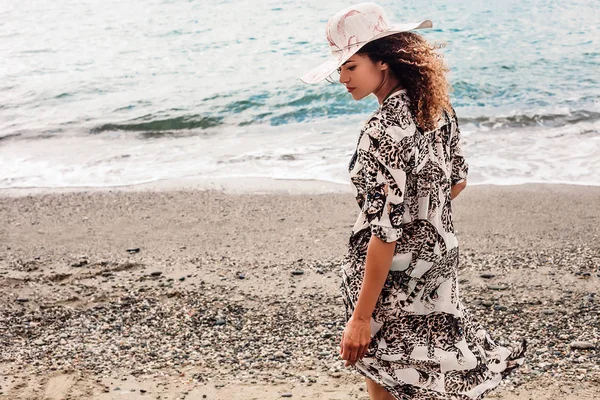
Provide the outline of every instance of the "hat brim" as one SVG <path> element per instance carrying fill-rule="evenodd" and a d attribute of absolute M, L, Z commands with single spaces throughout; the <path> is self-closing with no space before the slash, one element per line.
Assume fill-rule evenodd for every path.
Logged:
<path fill-rule="evenodd" d="M 417 29 L 432 28 L 433 25 L 431 20 L 424 20 L 419 23 L 408 23 L 392 25 L 389 29 L 373 37 L 368 41 L 360 43 L 337 52 L 331 56 L 325 62 L 314 68 L 300 78 L 301 81 L 308 84 L 320 82 L 336 71 L 339 67 L 366 44 L 383 37 L 398 33 Z"/>

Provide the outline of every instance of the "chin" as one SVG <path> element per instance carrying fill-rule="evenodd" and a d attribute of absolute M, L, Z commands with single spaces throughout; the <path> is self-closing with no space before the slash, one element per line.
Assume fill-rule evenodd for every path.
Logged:
<path fill-rule="evenodd" d="M 358 101 L 359 100 L 363 99 L 366 96 L 359 94 L 361 93 L 357 93 L 356 90 L 350 93 L 352 95 L 353 99 Z"/>

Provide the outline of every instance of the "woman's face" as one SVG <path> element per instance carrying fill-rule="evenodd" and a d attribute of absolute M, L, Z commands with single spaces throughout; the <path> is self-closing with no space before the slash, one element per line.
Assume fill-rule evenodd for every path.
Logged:
<path fill-rule="evenodd" d="M 355 100 L 359 100 L 369 95 L 379 88 L 384 77 L 384 72 L 388 66 L 380 61 L 375 63 L 367 55 L 359 54 L 355 54 L 346 61 L 338 70 L 340 83 L 344 84 Z"/>

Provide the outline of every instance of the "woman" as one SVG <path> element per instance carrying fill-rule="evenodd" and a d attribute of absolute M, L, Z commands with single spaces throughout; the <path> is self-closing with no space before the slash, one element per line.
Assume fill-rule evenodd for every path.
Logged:
<path fill-rule="evenodd" d="M 498 346 L 481 326 L 474 321 L 458 297 L 458 247 L 453 227 L 451 201 L 465 188 L 468 168 L 461 150 L 460 133 L 455 112 L 449 102 L 445 65 L 423 38 L 410 30 L 432 27 L 431 20 L 413 24 L 391 25 L 380 6 L 372 3 L 361 3 L 343 10 L 330 19 L 327 26 L 327 36 L 332 52 L 331 59 L 300 78 L 307 83 L 319 82 L 338 70 L 339 78 L 356 101 L 374 93 L 380 104 L 359 134 L 356 149 L 349 165 L 350 177 L 360 210 L 348 244 L 348 251 L 343 263 L 341 289 L 346 310 L 347 323 L 341 338 L 341 357 L 365 377 L 371 399 L 479 399 L 498 386 L 501 380 L 524 362 L 526 340 L 513 348 Z"/>

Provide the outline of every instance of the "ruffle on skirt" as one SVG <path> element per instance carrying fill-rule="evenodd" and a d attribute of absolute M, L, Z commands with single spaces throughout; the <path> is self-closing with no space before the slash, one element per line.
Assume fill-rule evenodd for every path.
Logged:
<path fill-rule="evenodd" d="M 523 338 L 520 343 L 512 346 L 498 346 L 485 329 L 475 321 L 459 299 L 458 292 L 458 280 L 456 274 L 444 281 L 438 281 L 434 296 L 427 292 L 423 282 L 405 275 L 389 273 L 371 319 L 371 341 L 367 354 L 353 366 L 356 371 L 383 387 L 398 400 L 445 400 L 456 399 L 465 400 L 480 399 L 497 387 L 504 378 L 524 363 L 527 341 Z M 351 317 L 358 295 L 364 272 L 343 268 L 340 288 L 346 311 L 346 321 Z M 418 295 L 413 294 L 418 288 Z"/>

